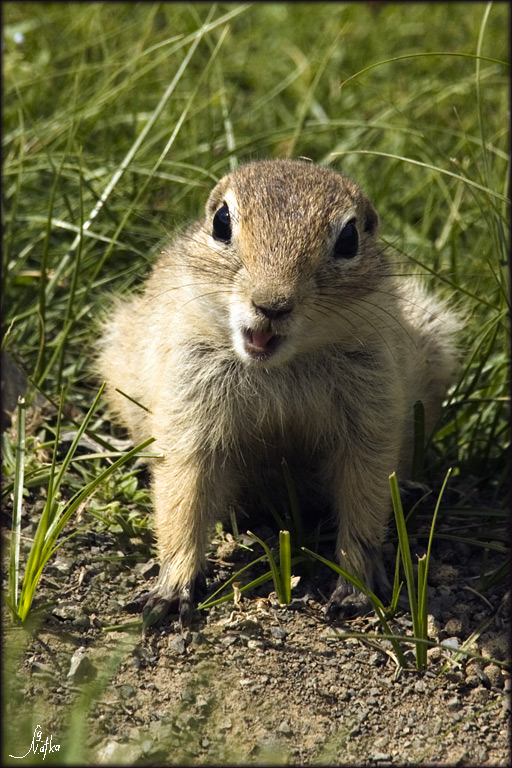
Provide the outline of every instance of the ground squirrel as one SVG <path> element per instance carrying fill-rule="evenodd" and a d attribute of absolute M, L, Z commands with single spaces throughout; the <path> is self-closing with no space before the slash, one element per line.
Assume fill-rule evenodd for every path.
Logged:
<path fill-rule="evenodd" d="M 103 330 L 96 368 L 105 382 L 112 411 L 129 429 L 136 442 L 153 435 L 164 458 L 153 460 L 153 494 L 161 569 L 157 585 L 147 597 L 145 614 L 179 603 L 182 622 L 190 617 L 195 581 L 202 569 L 210 530 L 254 480 L 285 457 L 303 486 L 309 480 L 335 515 L 338 526 L 336 552 L 339 563 L 372 585 L 382 577 L 378 555 L 390 509 L 389 474 L 396 470 L 405 479 L 411 462 L 414 402 L 423 401 L 427 434 L 433 428 L 455 369 L 454 337 L 457 323 L 452 311 L 425 292 L 415 279 L 389 265 L 377 240 L 378 216 L 372 204 L 354 182 L 332 170 L 303 160 L 270 160 L 246 164 L 221 179 L 209 196 L 204 219 L 191 225 L 161 254 L 141 294 L 116 303 Z M 333 594 L 339 603 L 352 591 L 342 579 Z M 147 407 L 149 413 L 119 393 L 118 388 Z M 308 514 L 307 498 L 301 512 Z"/>

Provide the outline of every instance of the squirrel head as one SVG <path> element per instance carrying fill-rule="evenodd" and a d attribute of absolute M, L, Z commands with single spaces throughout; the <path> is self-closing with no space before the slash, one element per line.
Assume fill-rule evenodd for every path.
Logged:
<path fill-rule="evenodd" d="M 349 335 L 356 338 L 362 315 L 369 314 L 360 299 L 378 289 L 385 271 L 376 239 L 379 218 L 371 202 L 353 181 L 332 170 L 304 160 L 269 160 L 244 165 L 221 179 L 209 196 L 199 238 L 208 248 L 208 272 L 218 274 L 218 282 L 230 287 L 227 302 L 233 347 L 239 358 L 249 364 L 273 365 L 281 363 L 300 352 Z"/>

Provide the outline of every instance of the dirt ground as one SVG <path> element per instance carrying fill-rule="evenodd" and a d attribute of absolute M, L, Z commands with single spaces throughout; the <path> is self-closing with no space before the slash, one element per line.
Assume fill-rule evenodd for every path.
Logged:
<path fill-rule="evenodd" d="M 508 653 L 510 607 L 505 585 L 481 596 L 475 589 L 481 566 L 481 554 L 465 545 L 441 542 L 435 547 L 429 587 L 430 635 L 454 650 L 430 649 L 426 671 L 414 671 L 411 651 L 411 671 L 398 669 L 389 642 L 372 638 L 379 629 L 376 617 L 327 620 L 322 594 L 333 574 L 321 566 L 312 585 L 302 577 L 291 605 L 282 608 L 271 594 L 270 582 L 236 605 L 232 602 L 195 614 L 191 628 L 182 634 L 175 617 L 145 634 L 111 628 L 138 620 L 123 607 L 154 582 L 157 561 L 147 560 L 150 541 L 131 539 L 122 552 L 118 536 L 88 530 L 69 539 L 44 571 L 34 607 L 49 603 L 37 631 L 17 660 L 16 695 L 5 697 L 8 755 L 25 755 L 31 741 L 26 729 L 16 727 L 17 719 L 32 701 L 42 743 L 49 734 L 64 750 L 69 739 L 80 738 L 69 724 L 81 693 L 91 692 L 94 702 L 78 713 L 88 763 L 96 764 L 379 764 L 509 765 L 510 674 L 491 661 L 454 659 L 455 651 L 475 633 L 471 648 L 485 657 L 504 660 Z M 249 554 L 223 532 L 213 542 L 210 557 L 212 571 L 208 581 L 209 593 L 239 568 Z M 22 631 L 4 621 L 4 644 L 21 647 Z M 403 610 L 392 622 L 394 632 L 411 635 L 412 625 Z M 364 633 L 365 639 L 345 637 L 347 633 Z M 438 674 L 448 659 L 452 661 L 446 674 Z"/>

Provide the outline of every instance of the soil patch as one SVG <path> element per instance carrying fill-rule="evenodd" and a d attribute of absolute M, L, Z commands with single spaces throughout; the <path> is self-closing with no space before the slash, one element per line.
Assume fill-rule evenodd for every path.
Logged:
<path fill-rule="evenodd" d="M 375 616 L 335 621 L 326 617 L 320 593 L 302 580 L 292 604 L 282 608 L 271 594 L 268 582 L 259 589 L 262 595 L 195 613 L 192 627 L 182 634 L 176 619 L 149 630 L 145 634 L 110 629 L 134 619 L 122 609 L 137 593 L 151 585 L 158 569 L 155 561 L 147 562 L 148 542 L 130 540 L 129 551 L 119 551 L 119 540 L 110 533 L 79 533 L 64 545 L 42 575 L 36 607 L 49 602 L 38 629 L 18 656 L 16 693 L 6 697 L 6 721 L 13 724 L 31 701 L 43 740 L 49 735 L 64 748 L 69 739 L 78 738 L 70 726 L 70 717 L 80 720 L 86 752 L 91 763 L 161 764 L 276 763 L 509 765 L 509 672 L 488 660 L 454 660 L 457 649 L 473 635 L 472 651 L 502 661 L 508 652 L 509 610 L 505 588 L 481 596 L 474 590 L 482 561 L 468 546 L 441 542 L 435 547 L 430 590 L 431 635 L 446 642 L 454 651 L 432 648 L 426 671 L 399 670 L 388 642 L 372 638 L 380 629 Z M 209 591 L 241 566 L 247 551 L 233 546 L 231 536 L 224 534 L 215 541 L 211 552 L 212 573 L 208 579 Z M 24 755 L 31 744 L 25 729 L 9 729 L 8 755 Z M 4 622 L 6 647 L 22 646 L 22 631 Z M 392 621 L 393 630 L 405 636 L 413 629 L 404 611 Z M 448 672 L 438 674 L 448 660 L 452 660 Z M 347 637 L 347 633 L 363 633 L 364 639 Z"/>

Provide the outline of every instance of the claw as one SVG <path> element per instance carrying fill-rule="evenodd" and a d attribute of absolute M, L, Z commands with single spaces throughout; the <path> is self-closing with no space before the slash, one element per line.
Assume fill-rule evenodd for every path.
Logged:
<path fill-rule="evenodd" d="M 141 613 L 149 600 L 153 594 L 153 590 L 138 594 L 130 601 L 123 606 L 123 608 L 126 612 L 133 613 Z"/>
<path fill-rule="evenodd" d="M 331 618 L 343 617 L 350 618 L 357 616 L 362 616 L 372 611 L 372 607 L 371 602 L 367 596 L 360 592 L 351 584 L 341 577 L 340 577 L 334 590 L 325 608 L 325 614 Z"/>
<path fill-rule="evenodd" d="M 171 611 L 174 601 L 162 598 L 158 599 L 148 600 L 142 612 L 143 620 L 143 631 L 144 631 L 153 625 L 162 621 Z"/>
<path fill-rule="evenodd" d="M 183 630 L 187 629 L 190 625 L 192 620 L 193 611 L 193 607 L 190 601 L 180 600 L 179 611 L 179 616 L 181 629 Z"/>
<path fill-rule="evenodd" d="M 131 601 L 124 606 L 125 610 L 132 613 L 142 613 L 143 619 L 143 631 L 165 619 L 170 613 L 178 613 L 181 627 L 186 629 L 190 624 L 192 619 L 194 607 L 194 584 L 182 587 L 164 591 L 159 584 L 148 592 L 139 594 Z"/>
<path fill-rule="evenodd" d="M 181 589 L 179 597 L 179 615 L 181 628 L 185 629 L 190 626 L 193 612 L 193 587 L 188 586 Z"/>

